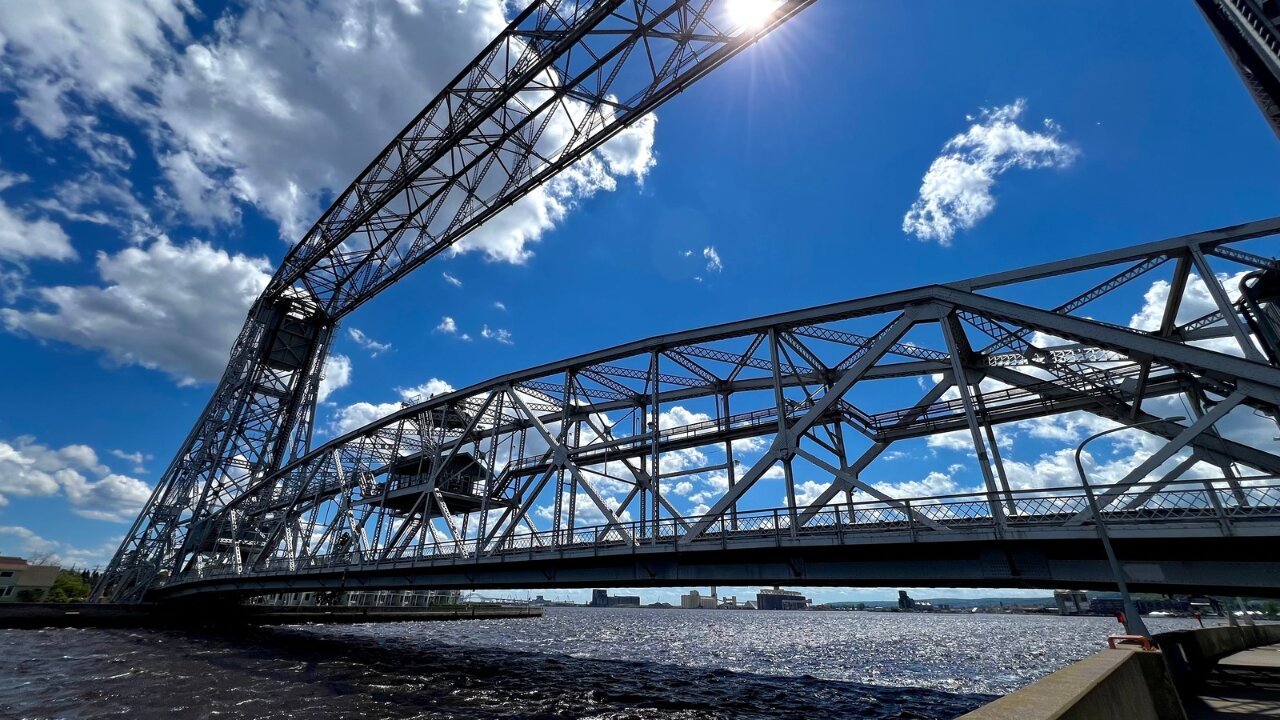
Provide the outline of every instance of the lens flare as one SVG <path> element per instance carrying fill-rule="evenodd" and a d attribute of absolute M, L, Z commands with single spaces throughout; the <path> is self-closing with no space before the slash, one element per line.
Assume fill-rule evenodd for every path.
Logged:
<path fill-rule="evenodd" d="M 725 7 L 726 15 L 731 23 L 744 30 L 752 30 L 761 28 L 767 23 L 774 10 L 781 4 L 779 0 L 727 0 Z"/>

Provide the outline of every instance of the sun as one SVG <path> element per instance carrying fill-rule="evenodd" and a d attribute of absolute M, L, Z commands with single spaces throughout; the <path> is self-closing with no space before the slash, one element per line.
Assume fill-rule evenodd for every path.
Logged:
<path fill-rule="evenodd" d="M 779 0 L 726 0 L 725 11 L 730 23 L 744 30 L 750 30 L 762 28 L 770 17 L 773 11 L 781 4 Z"/>

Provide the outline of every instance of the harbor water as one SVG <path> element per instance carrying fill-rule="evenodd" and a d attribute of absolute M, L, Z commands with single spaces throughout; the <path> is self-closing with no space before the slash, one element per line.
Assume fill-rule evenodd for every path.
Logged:
<path fill-rule="evenodd" d="M 543 618 L 333 626 L 295 626 L 219 632 L 85 629 L 0 630 L 0 717 L 9 718 L 432 718 L 952 718 L 1101 649 L 1117 626 L 1111 618 L 970 614 L 911 614 L 856 612 L 760 612 L 549 608 Z M 1154 632 L 1193 625 L 1190 620 L 1152 619 Z"/>

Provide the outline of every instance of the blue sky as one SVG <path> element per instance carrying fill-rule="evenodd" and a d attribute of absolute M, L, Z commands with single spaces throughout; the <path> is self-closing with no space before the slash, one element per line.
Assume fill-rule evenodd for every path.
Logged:
<path fill-rule="evenodd" d="M 319 419 L 326 429 L 367 413 L 434 378 L 458 388 L 515 369 L 654 334 L 977 274 L 1273 215 L 1279 147 L 1192 3 L 1169 3 L 1153 14 L 1139 4 L 983 2 L 884 3 L 820 0 L 788 26 L 667 104 L 595 190 L 530 203 L 479 242 L 482 248 L 434 260 L 350 317 L 335 352 L 347 359 L 346 383 L 329 393 Z M 188 3 L 177 0 L 118 0 L 97 3 L 0 3 L 0 350 L 0 552 L 51 554 L 92 565 L 110 556 L 131 515 L 194 421 L 252 296 L 298 232 L 501 23 L 501 2 L 382 3 Z M 907 236 L 902 223 L 949 139 L 999 122 L 1018 128 L 1041 149 L 997 157 L 991 209 L 944 243 Z M 932 446 L 894 467 L 903 482 L 943 473 L 965 488 L 977 480 L 964 449 Z M 1029 437 L 1017 447 L 1030 464 L 1053 449 Z M 884 593 L 822 591 L 820 597 L 881 597 Z"/>

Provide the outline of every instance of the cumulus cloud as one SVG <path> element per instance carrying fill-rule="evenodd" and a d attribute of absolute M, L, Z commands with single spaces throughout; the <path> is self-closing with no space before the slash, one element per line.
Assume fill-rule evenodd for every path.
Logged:
<path fill-rule="evenodd" d="M 262 264 L 200 244 L 172 245 L 156 230 L 153 214 L 208 225 L 237 223 L 242 208 L 252 207 L 277 223 L 282 239 L 293 242 L 324 208 L 321 203 L 347 184 L 421 106 L 506 25 L 504 0 L 445 3 L 251 0 L 227 10 L 204 35 L 190 34 L 199 12 L 190 0 L 114 0 L 85 7 L 78 3 L 3 3 L 0 12 L 1 89 L 12 94 L 26 123 L 51 142 L 72 144 L 82 152 L 88 182 L 55 185 L 37 205 L 46 212 L 120 229 L 139 245 L 152 241 L 143 258 L 125 254 L 98 257 L 100 271 L 183 251 L 190 257 L 216 253 L 251 266 L 211 288 L 201 308 L 229 309 L 239 326 L 245 306 L 239 290 L 257 283 Z M 231 333 L 220 318 L 197 325 L 199 338 L 174 337 L 167 319 L 151 333 L 141 333 L 138 321 L 155 307 L 166 319 L 172 312 L 148 277 L 113 280 L 104 275 L 104 287 L 46 287 L 36 293 L 50 308 L 7 309 L 4 319 L 7 328 L 104 351 L 112 360 L 160 368 L 184 382 L 213 379 L 221 369 Z M 614 188 L 621 177 L 642 180 L 654 162 L 653 135 L 657 119 L 648 116 L 467 237 L 452 252 L 476 251 L 496 260 L 523 262 L 531 255 L 529 245 L 558 224 L 581 200 Z M 54 221 L 0 205 L 0 257 L 74 258 L 72 242 Z M 164 177 L 155 187 L 135 189 L 122 170 L 147 150 Z M 584 109 L 569 102 L 542 134 L 548 144 L 566 141 L 572 134 L 570 114 Z M 139 149 L 100 126 L 99 116 L 134 124 L 149 146 Z M 14 270 L 0 269 L 0 292 L 10 303 L 26 290 Z M 208 274 L 197 273 L 196 279 L 176 278 L 191 290 Z M 510 341 L 509 332 L 494 329 L 493 340 Z M 138 197 L 156 198 L 149 208 Z"/>
<path fill-rule="evenodd" d="M 162 237 L 144 247 L 129 247 L 115 254 L 99 253 L 95 264 L 103 285 L 41 287 L 37 292 L 39 306 L 28 310 L 0 308 L 0 320 L 8 330 L 101 351 L 117 363 L 162 370 L 183 384 L 215 380 L 225 367 L 232 344 L 242 326 L 249 307 L 267 283 L 269 266 L 266 260 L 228 253 L 198 240 L 179 246 Z"/>
<path fill-rule="evenodd" d="M 603 525 L 608 522 L 601 511 L 584 491 L 580 489 L 575 506 L 575 527 Z M 623 510 L 619 513 L 620 498 L 604 495 L 600 500 L 623 522 L 630 522 L 632 518 L 629 511 Z M 535 515 L 549 522 L 555 522 L 554 492 L 552 498 L 553 502 L 535 507 Z M 567 511 L 571 498 L 570 493 L 566 491 L 561 493 L 562 512 L 566 515 L 565 519 L 567 522 Z M 592 480 L 592 487 L 597 484 Z"/>
<path fill-rule="evenodd" d="M 417 386 L 397 389 L 398 401 L 379 403 L 373 403 L 362 401 L 342 407 L 335 413 L 329 425 L 330 431 L 335 435 L 341 435 L 364 426 L 403 408 L 407 405 L 424 401 L 432 397 L 454 391 L 454 387 L 442 379 L 432 378 Z"/>
<path fill-rule="evenodd" d="M 369 352 L 371 357 L 376 357 L 380 354 L 392 348 L 391 343 L 384 343 L 376 341 L 358 329 L 349 327 L 348 332 L 349 337 L 360 347 Z"/>
<path fill-rule="evenodd" d="M 317 390 L 317 402 L 325 402 L 333 392 L 346 386 L 351 382 L 352 365 L 349 357 L 339 354 L 330 354 L 325 360 L 322 371 L 322 377 Z"/>
<path fill-rule="evenodd" d="M 61 495 L 67 499 L 73 513 L 87 518 L 119 522 L 131 521 L 138 513 L 150 494 L 150 487 L 140 480 L 114 473 L 100 461 L 95 451 L 86 445 L 69 445 L 59 449 L 40 444 L 33 437 L 23 436 L 11 441 L 0 440 L 0 505 L 8 505 L 12 498 L 49 497 Z"/>
<path fill-rule="evenodd" d="M 321 210 L 320 198 L 346 186 L 384 144 L 506 24 L 504 0 L 457 3 L 302 2 L 250 2 L 219 18 L 212 33 L 193 38 L 187 26 L 199 11 L 187 0 L 117 0 L 87 9 L 75 4 L 7 4 L 0 11 L 9 89 L 15 92 L 22 116 L 47 137 L 59 138 L 78 125 L 78 107 L 101 104 L 146 127 L 174 206 L 195 223 L 236 222 L 242 205 L 251 205 L 277 222 L 283 239 L 295 241 Z M 653 164 L 654 118 L 646 118 L 620 134 L 565 175 L 522 200 L 455 250 L 477 249 L 494 258 L 519 261 L 528 256 L 527 246 L 560 221 L 577 200 L 616 186 L 616 177 L 643 178 Z M 548 140 L 573 132 L 561 121 L 546 129 Z"/>
<path fill-rule="evenodd" d="M 1057 124 L 1046 118 L 1042 131 L 1029 131 L 1017 124 L 1025 109 L 1025 100 L 1020 99 L 1011 104 L 991 109 L 983 109 L 966 131 L 950 139 L 924 175 L 917 199 L 903 218 L 903 232 L 923 240 L 932 240 L 948 246 L 957 232 L 971 228 L 995 209 L 996 201 L 992 191 L 998 177 L 1011 169 L 1058 168 L 1069 166 L 1079 153 L 1076 148 L 1060 139 L 1061 130 Z"/>
<path fill-rule="evenodd" d="M 41 259 L 70 260 L 78 257 L 69 237 L 60 225 L 46 218 L 31 218 L 0 200 L 0 260 L 15 262 Z M 16 176 L 9 175 L 0 177 L 0 190 L 4 189 L 6 182 L 13 183 Z"/>
<path fill-rule="evenodd" d="M 456 334 L 458 330 L 456 322 L 451 316 L 443 316 L 440 322 L 435 328 L 437 332 L 448 334 Z"/>
<path fill-rule="evenodd" d="M 449 284 L 455 287 L 462 287 L 463 283 L 460 279 L 453 275 L 447 272 L 442 272 L 442 276 L 445 281 Z"/>

